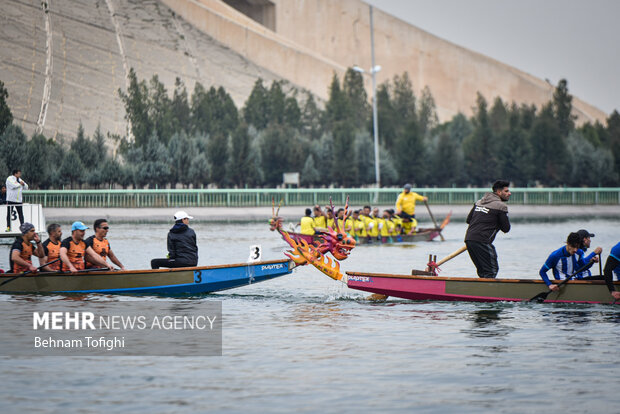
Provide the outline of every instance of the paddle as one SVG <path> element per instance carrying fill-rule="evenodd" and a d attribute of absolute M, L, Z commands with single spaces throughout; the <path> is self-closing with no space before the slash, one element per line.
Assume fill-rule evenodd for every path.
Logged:
<path fill-rule="evenodd" d="M 30 273 L 32 273 L 33 272 L 29 270 L 24 272 L 1 283 L 0 286 L 2 286 L 16 279 L 26 275 Z M 60 258 L 58 258 L 43 265 L 37 268 L 36 271 L 37 271 L 47 266 L 60 260 Z"/>
<path fill-rule="evenodd" d="M 454 252 L 437 262 L 436 267 L 448 261 L 462 253 L 467 250 L 467 246 L 465 245 L 460 248 Z M 366 298 L 366 300 L 375 301 L 380 301 L 385 300 L 389 297 L 387 295 L 377 294 L 373 294 Z M 428 266 L 426 272 L 431 271 L 436 274 L 435 269 L 428 270 Z M 412 270 L 413 275 L 414 270 Z"/>
<path fill-rule="evenodd" d="M 587 263 L 587 264 L 580 268 L 571 275 L 569 276 L 559 284 L 556 286 L 558 286 L 558 290 L 569 281 L 576 275 L 585 270 L 590 266 L 591 262 L 591 261 Z M 543 292 L 540 293 L 528 300 L 528 302 L 536 301 L 539 302 L 544 302 L 548 296 L 554 290 L 548 289 L 547 291 Z"/>
<path fill-rule="evenodd" d="M 427 200 L 424 200 L 424 204 L 425 204 L 427 208 L 432 221 L 435 227 L 435 229 L 437 229 L 439 230 L 439 234 L 442 241 L 445 241 L 445 239 L 442 234 L 441 232 L 441 228 L 438 226 L 436 221 L 431 211 L 428 203 Z"/>

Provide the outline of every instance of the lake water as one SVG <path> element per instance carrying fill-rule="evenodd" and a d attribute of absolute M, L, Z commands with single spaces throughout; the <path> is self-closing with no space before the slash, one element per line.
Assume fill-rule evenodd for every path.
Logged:
<path fill-rule="evenodd" d="M 174 301 L 198 309 L 210 300 L 223 301 L 223 357 L 42 357 L 20 358 L 0 357 L 2 385 L 1 413 L 75 412 L 190 413 L 203 412 L 310 412 L 334 413 L 357 412 L 476 413 L 620 413 L 619 372 L 620 307 L 607 305 L 568 305 L 505 303 L 492 304 L 406 301 L 393 298 L 384 303 L 365 302 L 366 293 L 351 290 L 307 266 L 278 279 L 225 292 L 193 298 L 145 298 L 154 301 Z M 583 227 L 596 234 L 592 245 L 604 247 L 603 258 L 620 238 L 620 220 L 581 222 L 516 222 L 510 234 L 499 234 L 496 241 L 500 265 L 500 277 L 534 278 L 549 253 L 563 244 L 568 233 Z M 252 244 L 261 244 L 264 260 L 281 258 L 286 245 L 265 224 L 192 223 L 199 237 L 200 265 L 246 262 Z M 461 247 L 466 224 L 450 223 L 445 232 L 446 241 L 393 246 L 358 246 L 342 265 L 342 269 L 399 273 L 424 268 L 430 253 L 442 257 Z M 115 224 L 112 220 L 109 238 L 113 249 L 128 269 L 147 268 L 151 258 L 165 256 L 165 239 L 169 224 Z M 441 266 L 443 275 L 475 276 L 475 270 L 466 253 Z M 0 296 L 0 301 L 48 302 L 51 311 L 65 302 L 65 296 Z M 87 308 L 132 298 L 89 294 L 72 306 Z M 0 246 L 0 267 L 7 267 L 8 246 Z"/>

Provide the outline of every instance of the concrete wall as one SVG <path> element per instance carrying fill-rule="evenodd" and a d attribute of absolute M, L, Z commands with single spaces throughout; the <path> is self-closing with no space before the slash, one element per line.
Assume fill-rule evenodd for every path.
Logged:
<path fill-rule="evenodd" d="M 369 6 L 360 0 L 271 0 L 276 6 L 276 33 L 267 29 L 226 4 L 216 0 L 161 0 L 201 30 L 217 39 L 256 63 L 326 99 L 328 81 L 334 72 L 342 75 L 344 68 L 357 65 L 367 69 L 371 66 L 370 47 Z M 376 61 L 382 68 L 378 75 L 378 83 L 408 71 L 417 92 L 428 84 L 436 101 L 440 118 L 444 121 L 460 111 L 470 115 L 478 90 L 491 102 L 497 95 L 506 101 L 541 105 L 551 98 L 555 86 L 517 69 L 439 38 L 375 8 L 374 13 Z M 574 101 L 575 113 L 581 120 L 604 120 L 607 114 L 575 97 Z M 367 87 L 370 91 L 370 83 L 368 79 Z"/>

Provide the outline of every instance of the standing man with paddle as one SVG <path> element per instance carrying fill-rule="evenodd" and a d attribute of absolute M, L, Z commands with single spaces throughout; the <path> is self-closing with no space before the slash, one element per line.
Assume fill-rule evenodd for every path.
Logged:
<path fill-rule="evenodd" d="M 403 190 L 399 195 L 396 202 L 396 214 L 401 218 L 415 219 L 415 213 L 416 201 L 423 201 L 425 202 L 429 200 L 426 196 L 422 196 L 417 193 L 411 191 L 412 185 L 408 183 L 404 185 Z"/>
<path fill-rule="evenodd" d="M 508 208 L 506 204 L 511 195 L 508 181 L 498 180 L 493 184 L 491 193 L 487 193 L 475 203 L 467 217 L 466 221 L 469 225 L 465 237 L 465 243 L 471 259 L 476 267 L 478 276 L 482 278 L 496 278 L 499 269 L 496 250 L 493 244 L 494 238 L 499 230 L 505 233 L 509 232 L 511 227 L 508 216 Z"/>

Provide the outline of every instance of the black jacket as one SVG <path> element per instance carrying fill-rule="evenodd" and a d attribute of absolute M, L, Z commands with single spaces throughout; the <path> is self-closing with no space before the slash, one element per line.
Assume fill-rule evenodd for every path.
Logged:
<path fill-rule="evenodd" d="M 175 259 L 176 262 L 185 266 L 196 266 L 198 262 L 198 251 L 195 232 L 185 224 L 181 223 L 176 223 L 169 231 L 167 239 L 167 246 L 170 259 Z"/>
<path fill-rule="evenodd" d="M 500 230 L 506 233 L 510 230 L 510 223 L 508 217 L 508 208 L 505 202 L 495 193 L 486 193 L 482 199 L 476 202 L 468 215 L 466 221 L 469 225 L 465 237 L 465 241 L 476 241 L 486 243 L 492 243 L 498 230 Z"/>

